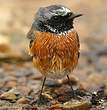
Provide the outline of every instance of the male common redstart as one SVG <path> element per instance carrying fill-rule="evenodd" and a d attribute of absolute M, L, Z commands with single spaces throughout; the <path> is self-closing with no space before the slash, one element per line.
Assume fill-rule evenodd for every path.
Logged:
<path fill-rule="evenodd" d="M 44 78 L 44 79 L 41 91 L 40 90 L 40 95 L 39 99 L 41 99 L 43 87 L 47 76 L 53 79 L 57 79 L 62 78 L 65 76 L 67 76 L 67 77 L 70 82 L 69 76 L 68 76 L 76 67 L 78 63 L 78 59 L 80 54 L 79 50 L 80 46 L 79 42 L 79 38 L 77 33 L 73 26 L 73 20 L 78 17 L 82 16 L 82 14 L 76 14 L 74 13 L 69 9 L 64 6 L 60 5 L 51 5 L 51 6 L 40 8 L 38 12 L 36 13 L 34 21 L 30 30 L 27 35 L 27 36 L 30 40 L 30 52 L 33 57 L 33 62 L 36 69 L 43 74 Z M 71 89 L 73 90 L 72 86 L 71 84 Z"/>

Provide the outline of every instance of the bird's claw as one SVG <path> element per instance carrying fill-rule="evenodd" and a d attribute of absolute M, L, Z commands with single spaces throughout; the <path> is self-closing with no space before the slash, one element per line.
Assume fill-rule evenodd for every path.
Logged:
<path fill-rule="evenodd" d="M 33 100 L 35 101 L 31 102 L 31 105 L 38 105 L 39 107 L 39 105 L 44 103 L 44 97 L 41 95 L 39 95 L 37 100 Z"/>

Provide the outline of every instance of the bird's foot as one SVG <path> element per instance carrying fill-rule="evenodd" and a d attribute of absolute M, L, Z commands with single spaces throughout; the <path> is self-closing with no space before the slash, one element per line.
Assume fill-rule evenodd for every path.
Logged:
<path fill-rule="evenodd" d="M 75 90 L 72 90 L 72 98 L 76 98 L 76 95 Z"/>
<path fill-rule="evenodd" d="M 40 94 L 38 97 L 38 99 L 33 101 L 32 103 L 31 101 L 31 105 L 38 105 L 38 106 L 44 103 L 44 97 Z"/>
<path fill-rule="evenodd" d="M 31 104 L 31 105 L 35 105 L 39 106 L 43 104 L 48 104 L 46 103 L 50 101 L 42 95 L 39 95 L 37 100 L 34 100 Z"/>

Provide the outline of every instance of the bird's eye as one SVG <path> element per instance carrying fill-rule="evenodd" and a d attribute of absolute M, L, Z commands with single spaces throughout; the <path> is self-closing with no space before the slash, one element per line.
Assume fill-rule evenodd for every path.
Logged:
<path fill-rule="evenodd" d="M 71 16 L 72 14 L 73 13 L 68 13 L 68 16 Z"/>
<path fill-rule="evenodd" d="M 54 19 L 57 19 L 59 17 L 55 16 L 54 15 Z"/>

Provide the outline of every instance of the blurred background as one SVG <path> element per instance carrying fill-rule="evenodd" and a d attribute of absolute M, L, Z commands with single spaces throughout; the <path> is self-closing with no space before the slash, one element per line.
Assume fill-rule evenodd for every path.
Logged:
<path fill-rule="evenodd" d="M 74 24 L 77 31 L 80 37 L 81 45 L 81 51 L 88 51 L 93 49 L 94 47 L 94 51 L 101 48 L 107 47 L 107 4 L 106 6 L 107 2 L 106 0 L 95 0 L 92 2 L 88 0 L 74 0 L 76 1 L 68 0 L 23 0 L 0 0 L 0 5 L 1 3 L 0 10 L 0 60 L 1 58 L 12 57 L 25 57 L 26 54 L 28 57 L 28 42 L 26 36 L 26 35 L 30 28 L 34 18 L 34 16 L 37 11 L 40 7 L 43 7 L 54 4 L 61 4 L 66 6 L 76 13 L 83 13 L 84 15 L 85 16 L 78 18 L 80 19 L 76 19 Z"/>
<path fill-rule="evenodd" d="M 107 0 L 92 0 L 94 1 L 86 0 L 0 0 L 0 67 L 0 75 L 1 79 L 0 80 L 2 83 L 0 86 L 0 88 L 3 88 L 4 81 L 3 79 L 5 76 L 5 79 L 12 82 L 8 83 L 7 84 L 6 88 L 11 88 L 12 86 L 17 85 L 16 81 L 11 81 L 12 79 L 9 77 L 15 78 L 18 76 L 19 79 L 22 74 L 22 78 L 32 73 L 35 73 L 35 68 L 34 70 L 31 58 L 28 53 L 29 53 L 28 46 L 29 48 L 29 41 L 26 37 L 26 35 L 30 28 L 32 24 L 34 17 L 35 14 L 40 7 L 43 7 L 54 4 L 59 4 L 64 5 L 71 9 L 73 12 L 77 13 L 81 13 L 85 16 L 79 18 L 75 20 L 74 24 L 77 31 L 80 37 L 81 50 L 81 54 L 78 67 L 74 72 L 77 77 L 79 78 L 80 82 L 80 86 L 84 88 L 96 87 L 97 89 L 97 86 L 102 85 L 107 86 L 107 33 Z M 10 81 L 9 78 L 11 79 Z M 32 86 L 27 86 L 30 87 Z M 34 87 L 33 85 L 32 88 Z"/>

